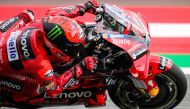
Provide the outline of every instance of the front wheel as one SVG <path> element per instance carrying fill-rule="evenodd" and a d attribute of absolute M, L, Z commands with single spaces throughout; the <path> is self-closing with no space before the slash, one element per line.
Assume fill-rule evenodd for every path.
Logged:
<path fill-rule="evenodd" d="M 181 69 L 179 68 L 175 65 L 173 65 L 171 69 L 163 73 L 156 76 L 155 79 L 160 90 L 159 94 L 154 98 L 149 99 L 143 98 L 145 99 L 140 99 L 136 98 L 137 101 L 135 102 L 129 99 L 130 93 L 125 87 L 127 82 L 123 79 L 118 80 L 115 86 L 112 88 L 108 90 L 110 97 L 114 103 L 122 109 L 139 109 L 137 108 L 144 109 L 171 109 L 178 105 L 181 102 L 185 95 L 187 90 L 187 81 L 185 76 Z"/>

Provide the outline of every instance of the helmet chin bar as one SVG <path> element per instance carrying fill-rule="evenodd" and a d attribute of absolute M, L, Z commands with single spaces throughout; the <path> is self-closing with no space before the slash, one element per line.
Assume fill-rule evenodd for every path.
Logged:
<path fill-rule="evenodd" d="M 65 54 L 56 47 L 48 40 L 47 39 L 46 37 L 45 40 L 45 44 L 50 50 L 52 54 L 61 60 L 63 60 L 65 62 L 69 62 L 70 61 L 70 57 Z"/>

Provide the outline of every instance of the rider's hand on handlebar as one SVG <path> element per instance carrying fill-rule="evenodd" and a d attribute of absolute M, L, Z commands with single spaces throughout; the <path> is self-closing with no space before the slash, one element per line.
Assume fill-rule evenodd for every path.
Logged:
<path fill-rule="evenodd" d="M 86 68 L 87 69 L 91 71 L 95 69 L 96 69 L 98 61 L 98 59 L 97 58 L 92 56 L 89 56 L 84 59 L 84 63 Z"/>
<path fill-rule="evenodd" d="M 98 14 L 102 14 L 104 11 L 102 7 L 98 7 L 97 9 L 96 7 L 96 13 Z"/>
<path fill-rule="evenodd" d="M 85 2 L 86 11 L 87 11 L 94 14 L 96 13 L 96 8 L 97 8 L 101 5 L 96 1 L 98 0 L 89 0 L 86 4 Z"/>

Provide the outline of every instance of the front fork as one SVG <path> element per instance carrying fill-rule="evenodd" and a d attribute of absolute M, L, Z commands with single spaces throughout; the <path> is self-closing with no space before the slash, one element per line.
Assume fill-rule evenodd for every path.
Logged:
<path fill-rule="evenodd" d="M 165 57 L 160 56 L 150 55 L 149 69 L 147 77 L 144 81 L 147 86 L 147 89 L 146 89 L 149 93 L 149 95 L 153 97 L 157 96 L 158 93 L 160 89 L 159 88 L 157 85 L 157 84 L 154 79 L 155 77 L 156 76 L 167 71 L 167 70 L 171 69 L 171 68 L 173 64 L 172 60 L 169 59 Z"/>

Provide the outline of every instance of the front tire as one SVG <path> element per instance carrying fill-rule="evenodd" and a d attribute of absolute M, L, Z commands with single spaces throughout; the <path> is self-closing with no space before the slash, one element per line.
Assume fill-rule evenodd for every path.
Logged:
<path fill-rule="evenodd" d="M 158 75 L 155 77 L 155 81 L 156 81 L 160 90 L 159 94 L 154 98 L 148 99 L 140 99 L 139 102 L 132 102 L 128 100 L 127 93 L 129 92 L 125 91 L 125 88 L 122 88 L 122 85 L 126 85 L 126 83 L 124 79 L 121 79 L 117 81 L 116 85 L 112 88 L 108 90 L 110 97 L 114 103 L 122 109 L 139 109 L 137 108 L 144 109 L 171 109 L 178 105 L 183 99 L 186 93 L 187 89 L 187 81 L 185 76 L 181 69 L 175 65 L 173 65 L 171 69 Z"/>

